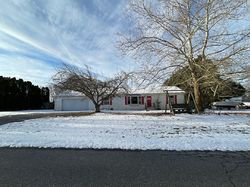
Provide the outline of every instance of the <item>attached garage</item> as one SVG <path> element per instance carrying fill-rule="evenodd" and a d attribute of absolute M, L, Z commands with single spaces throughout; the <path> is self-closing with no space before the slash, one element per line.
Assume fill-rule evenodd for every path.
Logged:
<path fill-rule="evenodd" d="M 66 94 L 62 95 L 63 94 L 54 97 L 54 104 L 55 110 L 62 111 L 87 111 L 94 110 L 94 106 L 90 99 L 89 99 L 85 96 L 73 93 L 67 95 Z"/>
<path fill-rule="evenodd" d="M 77 98 L 73 99 L 68 99 L 68 98 L 66 99 L 62 99 L 62 110 L 65 111 L 78 111 L 89 110 L 89 103 L 87 99 L 78 98 L 77 100 Z"/>

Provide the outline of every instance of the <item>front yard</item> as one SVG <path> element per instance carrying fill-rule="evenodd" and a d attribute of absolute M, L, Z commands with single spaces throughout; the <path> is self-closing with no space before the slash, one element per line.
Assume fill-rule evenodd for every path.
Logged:
<path fill-rule="evenodd" d="M 87 116 L 77 117 L 66 117 L 46 118 L 29 120 L 22 122 L 12 123 L 0 126 L 0 147 L 10 146 L 11 147 L 50 147 L 54 148 L 58 147 L 73 148 L 95 148 L 100 149 L 104 148 L 117 149 L 138 149 L 145 150 L 150 149 L 173 150 L 224 150 L 239 151 L 250 150 L 250 116 L 242 115 L 218 115 L 214 114 L 208 115 L 196 115 L 182 114 L 174 116 L 158 116 L 136 115 L 100 113 Z"/>

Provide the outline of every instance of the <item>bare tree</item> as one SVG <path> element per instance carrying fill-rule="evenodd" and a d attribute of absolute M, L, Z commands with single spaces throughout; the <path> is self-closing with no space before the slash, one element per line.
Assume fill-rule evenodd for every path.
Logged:
<path fill-rule="evenodd" d="M 200 68 L 199 67 L 199 72 L 196 72 L 196 74 L 199 74 L 200 83 L 201 93 L 202 102 L 204 107 L 208 107 L 213 102 L 232 97 L 236 97 L 241 96 L 245 93 L 245 89 L 242 85 L 237 83 L 228 77 L 227 79 L 221 78 L 221 74 L 218 71 L 218 69 L 216 65 L 211 61 L 206 60 L 206 63 L 199 64 Z M 174 85 L 179 87 L 187 92 L 187 98 L 190 98 L 189 95 L 192 94 L 193 87 L 192 83 L 191 74 L 189 69 L 188 66 L 186 66 L 173 73 L 173 74 L 169 79 L 168 78 L 164 84 L 170 86 Z M 197 59 L 197 65 L 200 61 L 201 63 L 200 59 Z M 188 99 L 187 102 L 189 101 Z"/>
<path fill-rule="evenodd" d="M 228 75 L 237 73 L 246 73 L 244 62 L 249 63 L 250 35 L 249 20 L 245 20 L 249 7 L 247 0 L 160 0 L 156 1 L 144 0 L 139 0 L 130 2 L 129 11 L 129 15 L 131 15 L 131 22 L 132 28 L 129 34 L 121 37 L 120 48 L 125 54 L 134 55 L 142 64 L 141 72 L 139 74 L 143 84 L 150 84 L 157 81 L 162 82 L 167 79 L 167 74 L 171 73 L 175 70 L 187 65 L 191 73 L 191 82 L 198 113 L 202 112 L 202 107 L 200 82 L 204 79 L 196 73 L 202 63 L 206 63 L 207 59 L 211 60 L 216 63 L 223 75 Z M 201 64 L 196 61 L 197 57 L 201 57 Z"/>
<path fill-rule="evenodd" d="M 92 101 L 95 106 L 96 112 L 100 112 L 100 107 L 103 101 L 109 99 L 113 97 L 117 94 L 127 92 L 127 87 L 126 82 L 129 78 L 129 74 L 122 72 L 113 77 L 115 78 L 102 80 L 98 78 L 97 74 L 93 73 L 87 65 L 84 70 L 77 67 L 68 65 L 64 65 L 53 77 L 55 90 L 60 91 L 76 91 L 82 93 Z"/>

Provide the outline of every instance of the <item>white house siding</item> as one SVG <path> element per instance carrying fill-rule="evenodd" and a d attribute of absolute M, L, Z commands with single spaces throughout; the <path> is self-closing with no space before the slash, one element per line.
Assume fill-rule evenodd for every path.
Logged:
<path fill-rule="evenodd" d="M 102 104 L 101 109 L 105 109 L 110 110 L 110 109 L 115 110 L 142 110 L 146 108 L 144 107 L 146 106 L 137 104 L 129 105 L 125 105 L 125 96 L 123 96 L 117 97 L 119 96 L 112 98 L 112 105 L 103 105 Z"/>
<path fill-rule="evenodd" d="M 54 110 L 60 111 L 61 109 L 62 111 L 62 105 L 61 107 L 62 103 L 62 99 L 60 98 L 54 98 Z"/>
<path fill-rule="evenodd" d="M 144 97 L 144 104 L 125 104 L 125 99 L 125 95 L 120 96 L 119 96 L 112 98 L 112 104 L 103 105 L 101 106 L 101 110 L 105 109 L 110 110 L 143 110 L 147 109 L 151 110 L 158 109 L 164 110 L 166 106 L 166 94 L 164 93 L 141 93 L 143 94 L 137 93 L 139 94 L 130 94 L 126 95 L 127 96 L 139 96 Z M 95 109 L 94 105 L 90 99 L 89 100 L 86 96 L 82 96 L 60 95 L 62 96 L 58 96 L 54 97 L 55 106 L 55 110 L 76 110 L 80 111 L 87 110 L 93 110 Z M 176 95 L 177 97 L 177 104 L 184 104 L 185 102 L 185 92 L 184 92 L 180 90 L 174 93 L 173 92 L 168 95 L 172 96 Z M 151 107 L 147 107 L 147 96 L 151 96 L 152 98 L 152 105 Z"/>
<path fill-rule="evenodd" d="M 147 96 L 152 96 L 152 107 L 148 109 L 163 109 L 161 110 L 165 109 L 166 105 L 166 94 L 164 93 L 160 93 L 162 94 L 149 94 L 145 95 L 144 99 L 145 97 L 145 100 Z M 176 94 L 169 94 L 170 96 L 174 96 L 176 95 L 177 96 L 176 100 L 177 98 L 177 102 L 176 104 L 184 104 L 185 102 L 184 94 L 183 93 L 180 93 Z M 176 103 L 172 103 L 174 104 Z M 145 101 L 146 103 L 146 100 Z"/>
<path fill-rule="evenodd" d="M 177 104 L 185 104 L 185 94 L 181 93 L 183 94 L 176 94 L 177 96 Z"/>
<path fill-rule="evenodd" d="M 101 109 L 105 109 L 110 110 L 110 109 L 117 110 L 143 110 L 147 108 L 148 109 L 161 109 L 161 110 L 165 109 L 166 105 L 166 94 L 164 93 L 161 93 L 157 94 L 141 94 L 140 96 L 142 96 L 144 97 L 144 104 L 129 104 L 125 105 L 125 96 L 116 97 L 112 98 L 112 105 L 103 105 L 102 104 Z M 170 94 L 170 96 L 172 95 L 176 95 L 177 97 L 177 104 L 184 104 L 185 102 L 184 95 L 183 93 L 179 93 L 177 94 Z M 147 96 L 151 96 L 152 98 L 152 107 L 148 108 L 146 105 L 147 101 Z M 138 96 L 140 95 L 139 94 L 135 94 L 134 96 Z M 133 94 L 131 95 L 126 95 L 132 97 L 133 96 Z M 159 104 L 156 103 L 159 102 Z"/>

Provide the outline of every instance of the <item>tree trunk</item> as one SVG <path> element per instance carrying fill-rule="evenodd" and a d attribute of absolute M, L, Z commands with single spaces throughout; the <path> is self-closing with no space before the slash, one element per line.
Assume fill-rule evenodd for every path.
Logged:
<path fill-rule="evenodd" d="M 201 95 L 199 83 L 196 79 L 197 78 L 193 77 L 193 83 L 194 95 L 195 101 L 194 101 L 195 103 L 196 111 L 199 115 L 202 111 L 203 113 L 203 108 L 201 99 Z"/>
<path fill-rule="evenodd" d="M 95 112 L 100 112 L 100 105 L 95 105 Z"/>

